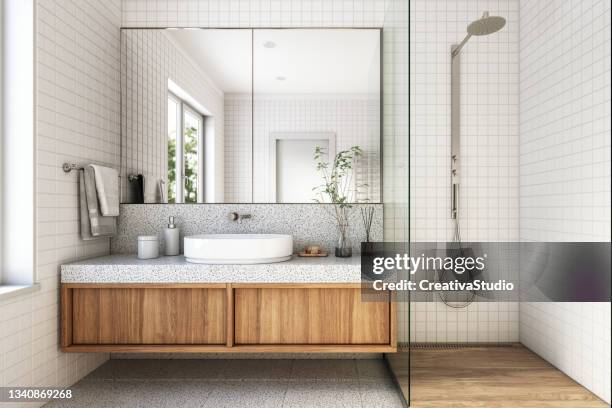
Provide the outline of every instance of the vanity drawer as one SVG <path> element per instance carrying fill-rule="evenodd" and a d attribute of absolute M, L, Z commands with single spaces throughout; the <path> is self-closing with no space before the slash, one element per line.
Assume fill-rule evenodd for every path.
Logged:
<path fill-rule="evenodd" d="M 390 302 L 369 302 L 361 300 L 361 289 L 357 288 L 236 288 L 234 294 L 235 326 L 234 341 L 236 345 L 262 344 L 295 345 L 331 345 L 390 344 Z"/>
<path fill-rule="evenodd" d="M 71 303 L 72 311 L 72 344 L 138 344 L 142 345 L 165 344 L 225 344 L 227 332 L 226 308 L 227 304 L 226 289 L 220 288 L 76 288 L 72 289 Z"/>

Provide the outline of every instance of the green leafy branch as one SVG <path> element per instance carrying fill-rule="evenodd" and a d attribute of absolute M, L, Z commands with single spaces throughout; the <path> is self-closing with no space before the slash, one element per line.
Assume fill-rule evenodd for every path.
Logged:
<path fill-rule="evenodd" d="M 353 179 L 354 165 L 356 159 L 364 154 L 362 150 L 359 146 L 352 146 L 350 149 L 341 151 L 335 155 L 333 163 L 326 162 L 327 152 L 321 147 L 316 145 L 313 157 L 315 161 L 317 170 L 321 175 L 324 183 L 312 189 L 318 196 L 314 202 L 323 203 L 328 202 L 333 204 L 334 211 L 333 215 L 337 222 L 339 230 L 344 238 L 348 232 L 349 224 L 349 214 L 348 210 L 352 208 L 352 204 L 355 196 L 358 189 L 367 185 L 365 184 L 352 188 Z"/>

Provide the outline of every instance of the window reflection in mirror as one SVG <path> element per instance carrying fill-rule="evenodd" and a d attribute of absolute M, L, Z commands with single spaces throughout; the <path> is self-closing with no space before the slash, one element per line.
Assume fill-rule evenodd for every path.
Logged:
<path fill-rule="evenodd" d="M 167 187 L 167 203 L 177 203 L 177 174 L 181 174 L 177 170 L 177 149 L 178 127 L 178 118 L 180 114 L 179 103 L 174 96 L 170 95 L 168 97 L 168 142 L 167 150 L 168 164 L 167 172 L 168 176 Z"/>
<path fill-rule="evenodd" d="M 225 203 L 225 191 L 237 184 L 242 188 L 246 184 L 232 169 L 225 166 L 226 155 L 232 154 L 249 160 L 242 160 L 240 166 L 248 169 L 252 168 L 250 149 L 251 120 L 244 121 L 240 131 L 247 136 L 247 141 L 236 148 L 226 143 L 226 122 L 233 119 L 225 114 L 232 109 L 225 106 L 228 95 L 244 94 L 250 107 L 251 83 L 251 29 L 206 29 L 188 30 L 144 29 L 123 29 L 121 33 L 121 91 L 122 105 L 121 162 L 121 202 L 170 203 Z M 244 202 L 252 202 L 249 180 L 247 192 Z"/>
<path fill-rule="evenodd" d="M 203 120 L 202 116 L 186 107 L 184 110 L 183 122 L 184 120 L 183 137 L 183 151 L 178 153 L 184 157 L 184 169 L 183 180 L 184 202 L 190 203 L 203 202 L 200 184 L 203 178 L 199 176 L 202 172 L 202 161 L 200 156 L 202 135 L 202 124 Z"/>
<path fill-rule="evenodd" d="M 167 158 L 168 162 L 167 169 L 167 203 L 204 203 L 204 184 L 205 180 L 203 151 L 204 142 L 203 126 L 205 115 L 192 108 L 183 100 L 169 92 L 168 101 L 168 133 Z M 182 127 L 182 132 L 177 131 Z"/>

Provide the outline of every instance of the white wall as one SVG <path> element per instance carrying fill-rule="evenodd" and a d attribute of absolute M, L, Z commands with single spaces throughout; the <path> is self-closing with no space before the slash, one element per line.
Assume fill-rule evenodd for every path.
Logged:
<path fill-rule="evenodd" d="M 119 28 L 121 21 L 121 1 L 62 1 L 38 0 L 37 5 L 37 64 L 37 187 L 37 272 L 41 290 L 0 301 L 0 386 L 68 386 L 77 381 L 108 358 L 108 354 L 68 354 L 59 352 L 59 265 L 76 259 L 109 254 L 109 239 L 84 242 L 79 239 L 78 224 L 77 173 L 65 174 L 61 169 L 62 162 L 95 163 L 118 167 L 119 161 Z"/>
<path fill-rule="evenodd" d="M 167 181 L 167 134 L 168 130 L 167 109 L 168 79 L 170 79 L 211 113 L 214 118 L 215 134 L 215 197 L 223 197 L 224 145 L 223 92 L 212 83 L 183 49 L 162 30 L 123 30 L 121 40 L 122 66 L 123 105 L 122 114 L 124 119 L 122 133 L 124 147 L 122 155 L 123 161 L 123 176 L 135 173 L 144 175 L 147 186 L 145 190 L 145 202 L 159 202 L 156 186 L 160 179 Z M 127 196 L 127 183 L 123 182 L 123 202 Z"/>
<path fill-rule="evenodd" d="M 518 0 L 468 0 L 461 2 L 441 0 L 410 0 L 410 63 L 411 95 L 410 118 L 411 168 L 410 213 L 412 242 L 447 241 L 453 237 L 454 224 L 450 216 L 450 127 L 451 110 L 450 95 L 451 45 L 465 38 L 467 24 L 481 16 L 484 11 L 506 18 L 507 23 L 503 30 L 488 36 L 471 38 L 461 53 L 461 129 L 459 215 L 462 241 L 518 241 L 518 143 L 519 139 L 518 82 L 518 45 L 519 39 Z M 518 342 L 518 303 L 474 303 L 463 309 L 451 309 L 439 301 L 433 302 L 413 302 L 411 310 L 411 341 L 418 342 Z"/>
<path fill-rule="evenodd" d="M 254 161 L 253 172 L 251 168 L 251 102 L 248 97 L 227 95 L 225 100 L 226 116 L 225 128 L 226 138 L 225 166 L 227 175 L 225 192 L 226 202 L 251 202 L 251 173 L 253 177 L 253 202 L 259 203 L 270 202 L 271 186 L 269 176 L 270 153 L 269 140 L 271 132 L 333 132 L 336 136 L 336 151 L 348 149 L 354 145 L 359 145 L 363 150 L 364 154 L 356 164 L 355 175 L 360 185 L 367 184 L 369 187 L 362 187 L 356 197 L 362 201 L 367 198 L 371 202 L 380 202 L 380 100 L 366 95 L 259 95 L 255 99 L 254 108 L 255 114 L 253 138 Z"/>
<path fill-rule="evenodd" d="M 520 132 L 520 237 L 522 241 L 591 241 L 610 242 L 610 185 L 611 77 L 610 2 L 605 0 L 587 0 L 579 2 L 520 0 L 520 71 Z M 609 403 L 611 386 L 610 324 L 611 314 L 610 303 L 520 303 L 520 341 L 534 351 Z"/>

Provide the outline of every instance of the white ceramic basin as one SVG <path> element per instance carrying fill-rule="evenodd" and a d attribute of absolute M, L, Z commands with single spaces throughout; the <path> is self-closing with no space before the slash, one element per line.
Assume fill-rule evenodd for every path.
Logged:
<path fill-rule="evenodd" d="M 283 262 L 290 259 L 293 251 L 293 241 L 291 235 L 271 234 L 204 234 L 184 237 L 184 254 L 188 262 L 212 264 L 250 264 Z"/>

